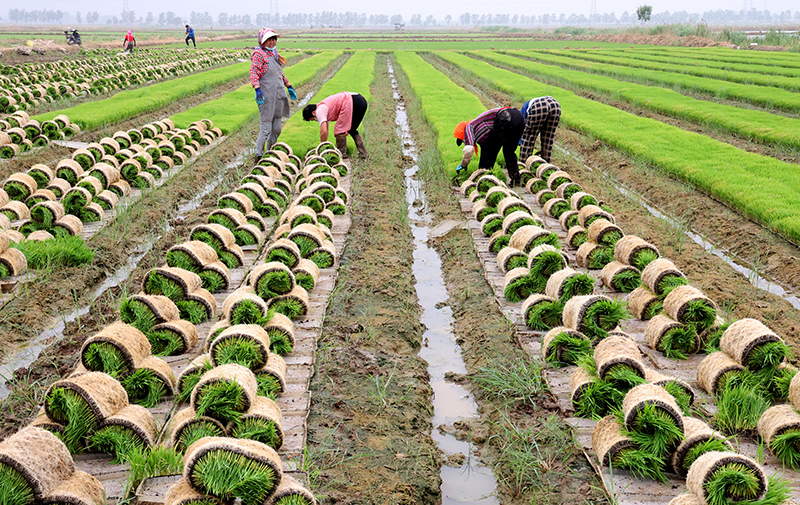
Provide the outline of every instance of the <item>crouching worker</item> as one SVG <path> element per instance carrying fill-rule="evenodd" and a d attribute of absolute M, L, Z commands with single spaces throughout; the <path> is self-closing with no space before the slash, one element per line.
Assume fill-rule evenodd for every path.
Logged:
<path fill-rule="evenodd" d="M 546 96 L 531 99 L 522 106 L 521 111 L 525 119 L 525 125 L 520 144 L 520 158 L 524 163 L 533 153 L 536 138 L 540 137 L 541 150 L 537 154 L 543 158 L 546 162 L 550 163 L 556 130 L 560 120 L 561 112 L 560 104 L 552 96 Z"/>
<path fill-rule="evenodd" d="M 361 94 L 350 92 L 342 92 L 327 97 L 317 104 L 308 104 L 303 111 L 303 117 L 305 121 L 316 120 L 320 126 L 320 142 L 328 141 L 329 131 L 329 121 L 335 121 L 334 134 L 336 146 L 343 156 L 347 156 L 347 134 L 351 135 L 354 141 L 360 157 L 365 158 L 367 154 L 363 139 L 357 130 L 363 119 L 368 106 L 365 98 Z"/>
<path fill-rule="evenodd" d="M 524 120 L 521 112 L 515 108 L 505 107 L 488 110 L 469 122 L 463 121 L 456 126 L 454 133 L 458 146 L 465 144 L 461 163 L 456 169 L 458 174 L 465 169 L 480 146 L 480 155 L 478 167 L 490 170 L 493 168 L 501 148 L 503 152 L 509 179 L 511 186 L 519 186 L 520 178 L 517 161 L 516 150 L 524 130 Z"/>

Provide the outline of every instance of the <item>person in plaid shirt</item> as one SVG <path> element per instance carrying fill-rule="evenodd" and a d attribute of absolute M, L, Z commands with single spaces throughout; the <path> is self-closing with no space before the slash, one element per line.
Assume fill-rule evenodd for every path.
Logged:
<path fill-rule="evenodd" d="M 555 135 L 561 114 L 560 104 L 551 96 L 545 96 L 531 99 L 522 106 L 521 111 L 525 119 L 525 125 L 520 144 L 520 158 L 524 163 L 533 153 L 535 141 L 540 136 L 541 149 L 537 154 L 550 164 Z"/>
<path fill-rule="evenodd" d="M 525 123 L 521 111 L 510 107 L 504 107 L 489 110 L 481 114 L 471 121 L 463 121 L 456 126 L 454 134 L 458 146 L 464 144 L 462 162 L 456 169 L 457 173 L 466 168 L 480 145 L 481 150 L 478 168 L 492 169 L 502 148 L 511 186 L 516 186 L 520 184 L 520 178 L 516 153 L 516 149 L 524 130 Z"/>
<path fill-rule="evenodd" d="M 282 120 L 290 114 L 289 97 L 293 100 L 297 99 L 296 92 L 282 71 L 286 60 L 278 54 L 276 49 L 278 34 L 269 28 L 263 28 L 259 31 L 258 38 L 259 46 L 253 52 L 251 56 L 250 81 L 255 90 L 255 100 L 259 107 L 260 119 L 260 128 L 256 143 L 256 161 L 264 155 L 265 147 L 269 148 L 276 143 L 282 129 Z"/>

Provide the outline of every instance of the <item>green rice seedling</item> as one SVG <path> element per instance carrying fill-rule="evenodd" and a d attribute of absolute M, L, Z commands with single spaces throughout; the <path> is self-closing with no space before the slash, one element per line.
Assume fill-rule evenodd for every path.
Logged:
<path fill-rule="evenodd" d="M 346 193 L 342 190 L 337 189 L 337 196 L 341 199 L 343 203 L 347 203 L 348 201 L 348 197 Z"/>
<path fill-rule="evenodd" d="M 237 420 L 231 430 L 231 436 L 235 438 L 255 440 L 276 449 L 282 444 L 283 440 L 278 427 L 274 422 L 258 417 L 247 417 L 249 418 Z"/>
<path fill-rule="evenodd" d="M 496 191 L 489 193 L 487 193 L 486 197 L 486 201 L 487 205 L 491 207 L 496 208 L 500 202 L 504 199 L 510 197 L 509 193 L 502 191 Z"/>
<path fill-rule="evenodd" d="M 196 419 L 187 426 L 182 429 L 175 445 L 175 450 L 184 453 L 188 447 L 201 438 L 210 437 L 216 437 L 225 436 L 225 433 L 218 424 L 204 419 Z"/>
<path fill-rule="evenodd" d="M 172 300 L 178 300 L 182 299 L 184 295 L 182 287 L 176 282 L 156 272 L 150 272 L 147 276 L 145 282 L 145 293 L 153 295 L 162 295 Z"/>
<path fill-rule="evenodd" d="M 490 219 L 482 224 L 482 231 L 485 236 L 490 236 L 495 232 L 502 229 L 503 217 L 497 214 L 496 217 Z"/>
<path fill-rule="evenodd" d="M 281 356 L 285 356 L 293 352 L 293 344 L 289 336 L 281 331 L 275 330 L 267 330 L 270 337 L 270 351 Z"/>
<path fill-rule="evenodd" d="M 261 368 L 265 364 L 263 355 L 257 342 L 252 339 L 240 337 L 226 339 L 214 347 L 214 359 L 218 366 L 231 363 L 239 364 L 248 368 L 253 369 Z"/>
<path fill-rule="evenodd" d="M 207 244 L 213 248 L 217 253 L 219 257 L 220 252 L 225 250 L 225 245 L 217 237 L 210 233 L 206 231 L 196 231 L 191 234 L 191 240 L 195 240 L 203 242 Z"/>
<path fill-rule="evenodd" d="M 237 229 L 237 225 L 229 216 L 219 213 L 221 214 L 214 214 L 210 215 L 208 219 L 209 223 L 218 224 L 223 226 L 227 228 L 233 232 Z"/>
<path fill-rule="evenodd" d="M 289 297 L 285 297 L 271 302 L 270 309 L 278 313 L 282 314 L 291 319 L 295 319 L 307 313 L 307 308 L 299 300 Z"/>
<path fill-rule="evenodd" d="M 556 300 L 548 300 L 540 301 L 528 309 L 525 314 L 527 326 L 533 330 L 545 331 L 553 328 L 561 324 L 563 312 L 564 304 Z"/>
<path fill-rule="evenodd" d="M 654 404 L 645 404 L 637 413 L 631 424 L 627 429 L 623 430 L 623 434 L 629 438 L 642 450 L 651 454 L 663 457 L 667 456 L 683 438 L 683 429 L 675 424 L 675 420 L 662 408 Z M 619 422 L 624 424 L 624 416 L 620 408 L 615 413 Z"/>
<path fill-rule="evenodd" d="M 539 226 L 540 222 L 536 219 L 531 216 L 519 219 L 510 225 L 507 230 L 505 236 L 506 238 L 505 243 L 506 244 L 502 246 L 508 245 L 508 237 L 509 237 L 522 226 L 530 225 L 534 225 Z M 499 249 L 498 250 L 492 252 L 499 252 Z"/>
<path fill-rule="evenodd" d="M 232 231 L 235 238 L 236 244 L 242 246 L 253 245 L 258 243 L 258 238 L 252 233 L 248 230 L 244 229 L 236 229 Z"/>
<path fill-rule="evenodd" d="M 199 381 L 203 374 L 213 368 L 213 364 L 209 361 L 204 361 L 201 367 L 198 368 L 192 372 L 184 374 L 180 378 L 178 386 L 179 392 L 177 399 L 178 402 L 184 402 L 189 400 L 192 391 Z"/>
<path fill-rule="evenodd" d="M 201 270 L 201 266 L 196 263 L 193 258 L 184 251 L 178 250 L 171 250 L 167 252 L 166 261 L 168 266 L 176 268 L 181 268 L 188 271 L 199 274 Z"/>
<path fill-rule="evenodd" d="M 698 338 L 697 333 L 693 326 L 689 325 L 685 325 L 672 328 L 666 331 L 659 342 L 658 349 L 665 353 L 668 358 L 679 360 L 687 360 L 688 356 L 696 351 L 698 346 Z"/>
<path fill-rule="evenodd" d="M 65 235 L 67 236 L 58 236 L 53 239 L 42 241 L 25 241 L 13 246 L 22 251 L 27 260 L 29 269 L 44 269 L 53 266 L 77 266 L 90 263 L 94 257 L 94 252 L 87 247 L 83 237 L 79 236 Z"/>
<path fill-rule="evenodd" d="M 782 341 L 765 343 L 757 346 L 749 353 L 746 366 L 753 370 L 758 370 L 766 368 L 774 368 L 781 364 L 785 360 L 791 359 L 792 355 L 791 348 Z"/>
<path fill-rule="evenodd" d="M 677 381 L 670 381 L 660 385 L 672 396 L 685 415 L 689 415 L 692 402 L 692 397 L 688 391 Z"/>
<path fill-rule="evenodd" d="M 309 292 L 313 290 L 315 286 L 315 282 L 313 276 L 302 272 L 296 272 L 295 275 L 295 280 L 296 284 L 304 288 Z"/>
<path fill-rule="evenodd" d="M 542 180 L 547 181 L 551 174 L 558 170 L 555 166 L 551 166 L 542 171 L 542 173 L 538 175 L 540 176 Z"/>
<path fill-rule="evenodd" d="M 241 300 L 231 312 L 230 317 L 231 325 L 242 324 L 252 324 L 263 325 L 267 323 L 272 316 L 272 312 L 270 310 L 266 315 L 261 306 L 251 300 Z"/>
<path fill-rule="evenodd" d="M 333 266 L 335 262 L 335 257 L 327 249 L 321 248 L 316 250 L 309 255 L 307 259 L 315 263 L 320 269 L 329 268 Z"/>
<path fill-rule="evenodd" d="M 499 237 L 490 243 L 490 251 L 496 254 L 500 252 L 503 248 L 509 245 L 510 238 L 507 234 Z M 525 266 L 523 265 L 517 265 L 520 266 Z"/>
<path fill-rule="evenodd" d="M 235 254 L 227 250 L 221 250 L 217 251 L 220 261 L 224 264 L 229 268 L 236 268 L 242 265 L 240 258 Z"/>
<path fill-rule="evenodd" d="M 587 339 L 572 335 L 566 332 L 562 332 L 555 337 L 550 341 L 549 346 L 555 349 L 560 349 L 560 352 L 551 352 L 547 354 L 546 361 L 554 367 L 559 367 L 563 365 L 572 365 L 577 364 L 582 357 L 592 353 L 591 341 Z"/>
<path fill-rule="evenodd" d="M 574 248 L 578 248 L 583 244 L 588 241 L 588 234 L 586 230 L 582 230 L 574 233 L 570 236 L 569 245 Z"/>
<path fill-rule="evenodd" d="M 621 406 L 624 398 L 624 392 L 619 391 L 614 385 L 607 381 L 603 380 L 597 380 L 586 385 L 582 393 L 577 401 L 573 401 L 573 405 L 576 417 L 598 420 L 609 414 L 612 410 Z"/>
<path fill-rule="evenodd" d="M 344 215 L 346 211 L 346 206 L 341 204 L 337 203 L 335 201 L 325 207 L 330 210 L 334 215 Z"/>
<path fill-rule="evenodd" d="M 282 386 L 279 380 L 274 375 L 266 373 L 256 373 L 256 377 L 258 385 L 258 395 L 266 397 L 275 400 L 282 390 Z"/>
<path fill-rule="evenodd" d="M 145 478 L 176 474 L 181 472 L 183 468 L 183 461 L 182 454 L 175 450 L 164 446 L 156 446 L 151 448 L 135 449 L 127 456 L 130 465 L 129 476 L 124 495 L 129 496 L 139 485 Z"/>
<path fill-rule="evenodd" d="M 202 303 L 198 301 L 189 299 L 185 299 L 181 300 L 175 300 L 175 304 L 179 310 L 181 319 L 187 320 L 194 324 L 199 324 L 209 319 L 211 316 L 206 306 Z"/>
<path fill-rule="evenodd" d="M 140 437 L 124 426 L 116 425 L 112 425 L 99 429 L 88 437 L 88 447 L 96 452 L 113 455 L 115 456 L 113 463 L 118 464 L 126 462 L 130 454 L 135 450 L 144 450 L 144 444 Z"/>
<path fill-rule="evenodd" d="M 717 405 L 718 409 L 714 417 L 714 421 L 718 429 L 729 434 L 735 434 L 745 430 L 754 430 L 762 414 L 770 407 L 770 402 L 765 398 L 762 389 L 746 383 L 734 384 L 729 379 L 722 390 L 717 396 Z"/>
<path fill-rule="evenodd" d="M 606 265 L 612 261 L 614 261 L 613 248 L 609 247 L 596 247 L 590 254 L 588 260 L 588 268 L 594 270 L 602 269 Z"/>
<path fill-rule="evenodd" d="M 647 382 L 638 373 L 627 365 L 623 364 L 618 364 L 609 368 L 606 373 L 604 380 L 612 384 L 616 390 L 620 392 L 623 396 L 627 391 L 636 386 Z"/>
<path fill-rule="evenodd" d="M 667 274 L 660 282 L 658 286 L 658 290 L 662 299 L 666 297 L 674 288 L 681 286 L 688 285 L 688 280 L 684 277 L 672 274 Z"/>
<path fill-rule="evenodd" d="M 118 348 L 110 343 L 106 342 L 93 342 L 85 348 L 82 356 L 82 360 L 87 368 L 94 371 L 101 371 L 115 378 L 131 372 L 125 359 Z"/>
<path fill-rule="evenodd" d="M 613 276 L 612 283 L 618 290 L 625 293 L 629 293 L 641 285 L 641 277 L 640 273 L 632 270 L 623 270 L 615 275 Z"/>
<path fill-rule="evenodd" d="M 102 215 L 97 213 L 90 207 L 79 209 L 74 214 L 78 217 L 84 222 L 96 222 L 102 220 Z"/>
<path fill-rule="evenodd" d="M 711 327 L 716 322 L 717 311 L 707 300 L 692 300 L 688 305 L 681 318 L 681 322 L 688 325 L 692 325 L 699 332 L 703 331 Z"/>
<path fill-rule="evenodd" d="M 120 319 L 125 323 L 135 327 L 147 335 L 157 323 L 156 318 L 150 308 L 138 300 L 130 299 L 124 299 L 120 305 Z"/>
<path fill-rule="evenodd" d="M 221 421 L 233 421 L 239 418 L 242 412 L 246 410 L 247 406 L 247 399 L 239 384 L 229 381 L 218 381 L 204 385 L 199 395 L 200 397 L 196 410 L 197 414 L 201 416 L 208 416 Z"/>
<path fill-rule="evenodd" d="M 23 201 L 28 198 L 31 194 L 29 191 L 27 186 L 17 181 L 9 180 L 3 186 L 10 200 L 14 200 Z"/>
<path fill-rule="evenodd" d="M 622 238 L 623 234 L 617 231 L 610 231 L 610 232 L 603 234 L 600 240 L 600 245 L 606 246 L 610 247 L 614 245 Z"/>
<path fill-rule="evenodd" d="M 76 153 L 74 159 L 86 172 L 94 165 L 96 161 L 94 157 L 88 153 L 83 152 L 81 153 Z"/>
<path fill-rule="evenodd" d="M 553 218 L 558 219 L 562 214 L 570 209 L 570 204 L 566 201 L 559 201 L 555 203 L 550 207 L 550 214 Z"/>
<path fill-rule="evenodd" d="M 717 469 L 703 486 L 706 492 L 706 502 L 710 505 L 722 505 L 756 499 L 760 494 L 762 483 L 752 469 L 740 463 L 729 463 Z"/>
<path fill-rule="evenodd" d="M 531 294 L 543 291 L 546 281 L 545 279 L 544 284 L 540 278 L 529 275 L 523 275 L 513 280 L 506 285 L 504 291 L 504 297 L 510 302 L 514 303 L 522 301 L 528 298 Z"/>
<path fill-rule="evenodd" d="M 711 354 L 720 350 L 720 339 L 725 330 L 730 326 L 731 322 L 726 322 L 718 327 L 712 329 L 703 336 L 704 344 L 704 352 L 707 354 Z"/>
<path fill-rule="evenodd" d="M 260 505 L 265 502 L 271 492 L 277 484 L 278 477 L 270 466 L 226 450 L 214 450 L 207 453 L 194 465 L 191 477 L 192 481 L 201 486 L 209 494 L 228 500 L 238 497 L 242 498 L 242 505 Z"/>
<path fill-rule="evenodd" d="M 54 388 L 46 398 L 48 412 L 55 421 L 65 425 L 64 429 L 59 438 L 63 441 L 72 454 L 78 454 L 84 452 L 86 445 L 86 437 L 95 427 L 97 420 L 91 409 L 85 400 L 75 392 L 66 388 Z"/>
<path fill-rule="evenodd" d="M 10 271 L 6 265 L 0 264 L 0 279 L 4 279 L 10 275 Z"/>
<path fill-rule="evenodd" d="M 133 180 L 129 181 L 131 186 L 136 189 L 144 190 L 150 188 L 150 182 L 146 177 L 137 176 Z"/>
<path fill-rule="evenodd" d="M 730 451 L 730 448 L 724 441 L 717 438 L 711 438 L 694 444 L 686 453 L 681 463 L 682 468 L 686 471 L 690 468 L 692 463 L 699 457 L 707 452 L 717 451 L 720 452 L 726 452 Z"/>
<path fill-rule="evenodd" d="M 50 180 L 47 174 L 40 170 L 36 169 L 32 169 L 27 172 L 34 180 L 37 184 L 37 188 L 45 188 L 50 184 Z"/>
<path fill-rule="evenodd" d="M 326 150 L 322 155 L 322 156 L 328 164 L 332 166 L 340 162 L 341 160 L 340 156 L 335 152 L 331 150 Z"/>
<path fill-rule="evenodd" d="M 643 449 L 628 448 L 618 451 L 612 459 L 611 466 L 628 470 L 637 478 L 655 480 L 661 482 L 666 483 L 667 479 L 664 473 L 666 466 L 666 462 L 663 458 Z"/>
<path fill-rule="evenodd" d="M 782 463 L 784 466 L 797 470 L 800 466 L 800 429 L 794 428 L 785 431 L 778 435 L 774 436 L 770 443 L 769 447 L 772 452 Z"/>
<path fill-rule="evenodd" d="M 198 274 L 202 282 L 202 287 L 212 293 L 222 290 L 228 283 L 218 271 L 208 269 L 210 270 L 201 270 Z"/>
<path fill-rule="evenodd" d="M 5 463 L 0 463 L 0 503 L 7 505 L 28 505 L 34 503 L 34 493 L 32 488 L 21 474 Z"/>
<path fill-rule="evenodd" d="M 593 293 L 595 279 L 586 273 L 581 273 L 579 274 L 570 276 L 564 283 L 562 296 L 560 300 L 563 303 L 575 296 L 586 295 Z"/>
<path fill-rule="evenodd" d="M 158 401 L 167 395 L 170 388 L 151 370 L 147 368 L 140 368 L 119 380 L 127 392 L 130 402 L 148 408 L 154 407 Z"/>
<path fill-rule="evenodd" d="M 535 194 L 544 189 L 547 189 L 547 182 L 539 178 L 535 178 L 530 184 L 529 189 L 531 193 Z"/>
<path fill-rule="evenodd" d="M 158 356 L 170 356 L 175 354 L 182 350 L 184 346 L 184 343 L 182 338 L 174 332 L 166 330 L 156 330 L 148 333 L 147 337 L 150 342 L 152 354 Z"/>
<path fill-rule="evenodd" d="M 584 317 L 585 325 L 584 334 L 593 339 L 606 337 L 609 331 L 616 327 L 621 319 L 626 319 L 629 315 L 626 309 L 626 304 L 621 300 L 602 299 L 592 304 L 587 310 Z"/>
<path fill-rule="evenodd" d="M 317 248 L 319 244 L 315 241 L 307 236 L 301 235 L 294 235 L 290 240 L 296 244 L 300 250 L 301 256 L 304 258 L 308 257 L 313 250 Z"/>
<path fill-rule="evenodd" d="M 540 205 L 543 205 L 553 198 L 557 198 L 555 192 L 548 190 L 544 190 L 537 193 L 538 201 Z"/>
<path fill-rule="evenodd" d="M 288 199 L 287 195 L 278 187 L 275 187 L 266 189 L 268 197 L 274 201 L 278 206 L 279 208 L 283 208 L 286 206 Z"/>
<path fill-rule="evenodd" d="M 293 274 L 287 270 L 276 268 L 266 272 L 258 278 L 254 290 L 263 300 L 268 300 L 277 296 L 285 294 L 292 290 L 296 281 Z"/>
<path fill-rule="evenodd" d="M 771 402 L 783 402 L 788 401 L 790 384 L 796 373 L 796 370 L 790 367 L 767 367 L 753 373 L 760 378 L 762 384 L 764 384 L 764 392 L 767 399 Z"/>

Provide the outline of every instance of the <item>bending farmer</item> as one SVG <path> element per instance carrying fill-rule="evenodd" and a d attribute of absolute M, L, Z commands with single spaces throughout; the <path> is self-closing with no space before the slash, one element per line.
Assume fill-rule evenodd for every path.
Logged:
<path fill-rule="evenodd" d="M 329 121 L 335 121 L 334 134 L 337 149 L 345 156 L 347 155 L 347 133 L 352 136 L 361 158 L 366 157 L 367 153 L 363 139 L 357 130 L 362 121 L 368 106 L 365 98 L 358 93 L 348 92 L 342 92 L 327 97 L 317 104 L 308 104 L 303 111 L 303 118 L 307 121 L 314 119 L 320 123 L 320 142 L 327 141 L 329 132 Z"/>
<path fill-rule="evenodd" d="M 525 103 L 520 110 L 525 118 L 525 125 L 520 144 L 520 158 L 524 163 L 533 153 L 534 146 L 537 136 L 541 137 L 541 149 L 537 154 L 550 164 L 556 130 L 560 120 L 561 112 L 560 104 L 551 96 L 534 98 Z"/>
<path fill-rule="evenodd" d="M 189 27 L 191 26 L 187 24 L 185 25 L 186 31 L 185 30 L 186 36 L 185 41 L 187 48 L 189 45 L 189 40 L 191 40 L 194 47 L 196 48 L 196 43 L 195 36 L 193 28 Z"/>
<path fill-rule="evenodd" d="M 514 108 L 507 107 L 488 110 L 469 122 L 463 121 L 456 126 L 454 133 L 458 145 L 465 144 L 461 165 L 456 168 L 457 173 L 466 168 L 480 145 L 481 151 L 479 161 L 479 168 L 492 169 L 495 163 L 500 150 L 502 147 L 511 187 L 521 184 L 517 161 L 516 149 L 524 130 L 524 120 L 521 112 Z"/>
<path fill-rule="evenodd" d="M 260 119 L 260 128 L 256 143 L 256 154 L 257 160 L 264 155 L 265 147 L 269 148 L 276 143 L 282 129 L 282 120 L 290 114 L 289 96 L 292 100 L 298 99 L 295 90 L 284 75 L 283 70 L 286 60 L 278 54 L 276 49 L 278 34 L 267 28 L 262 28 L 258 34 L 259 47 L 254 50 L 251 57 L 250 81 L 255 90 L 255 100 L 259 107 Z"/>

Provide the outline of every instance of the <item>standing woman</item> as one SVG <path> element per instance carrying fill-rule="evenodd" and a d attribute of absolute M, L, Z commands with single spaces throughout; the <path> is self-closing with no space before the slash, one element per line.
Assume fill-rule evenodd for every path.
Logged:
<path fill-rule="evenodd" d="M 260 128 L 256 143 L 256 159 L 262 158 L 266 147 L 269 148 L 276 143 L 281 131 L 283 118 L 289 116 L 290 112 L 289 97 L 293 100 L 298 99 L 295 90 L 283 74 L 283 70 L 286 60 L 278 54 L 276 49 L 278 34 L 269 28 L 262 28 L 258 34 L 259 47 L 254 50 L 251 57 L 250 80 L 255 90 L 255 98 L 259 108 L 260 116 Z"/>
<path fill-rule="evenodd" d="M 132 52 L 134 47 L 136 46 L 136 42 L 134 37 L 132 34 L 131 30 L 128 30 L 126 36 L 125 34 L 124 43 L 124 50 L 128 52 Z"/>

